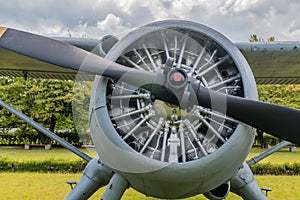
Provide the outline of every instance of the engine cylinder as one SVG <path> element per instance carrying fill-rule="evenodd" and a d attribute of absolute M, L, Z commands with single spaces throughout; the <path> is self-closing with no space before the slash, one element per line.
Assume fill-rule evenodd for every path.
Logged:
<path fill-rule="evenodd" d="M 197 105 L 177 106 L 156 99 L 150 92 L 139 87 L 130 85 L 121 80 L 112 80 L 97 75 L 94 85 L 90 109 L 90 128 L 95 145 L 102 162 L 109 167 L 123 175 L 135 189 L 147 195 L 163 198 L 181 198 L 209 191 L 230 179 L 239 169 L 250 150 L 254 137 L 252 128 L 226 116 L 226 102 L 212 100 L 213 109 L 208 109 Z M 107 53 L 106 58 L 126 66 L 149 71 L 165 71 L 169 68 L 182 70 L 190 79 L 199 81 L 202 86 L 224 93 L 253 99 L 257 99 L 256 85 L 250 68 L 241 53 L 231 42 L 218 32 L 205 26 L 192 22 L 177 20 L 167 20 L 146 25 L 135 30 L 125 36 Z M 222 107 L 225 112 L 217 112 L 213 110 L 214 106 Z M 182 98 L 193 96 L 192 92 L 186 90 Z M 175 62 L 167 62 L 171 57 Z M 175 81 L 182 77 L 175 77 Z"/>

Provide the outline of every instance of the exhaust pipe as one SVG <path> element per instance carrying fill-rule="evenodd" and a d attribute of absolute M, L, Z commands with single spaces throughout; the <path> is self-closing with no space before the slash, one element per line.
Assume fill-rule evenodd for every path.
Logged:
<path fill-rule="evenodd" d="M 220 200 L 224 199 L 228 196 L 230 189 L 230 182 L 227 182 L 223 184 L 212 190 L 208 192 L 203 194 L 205 197 L 211 200 Z"/>

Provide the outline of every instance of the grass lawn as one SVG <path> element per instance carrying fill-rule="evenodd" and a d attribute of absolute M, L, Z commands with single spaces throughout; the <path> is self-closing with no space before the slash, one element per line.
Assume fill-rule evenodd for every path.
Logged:
<path fill-rule="evenodd" d="M 21 161 L 34 160 L 47 160 L 51 159 L 70 160 L 80 160 L 80 158 L 71 152 L 63 148 L 52 148 L 51 150 L 47 151 L 41 148 L 35 148 L 31 150 L 24 150 L 24 148 L 20 146 L 21 147 L 0 146 L 0 158 L 7 158 L 11 160 Z M 296 153 L 291 152 L 286 148 L 280 151 L 261 161 L 262 162 L 269 162 L 273 164 L 289 163 L 300 162 L 300 148 L 298 147 Z M 264 149 L 257 148 L 253 148 L 248 156 L 247 160 L 265 151 Z M 97 155 L 93 148 L 79 148 L 83 151 L 93 157 Z"/>
<path fill-rule="evenodd" d="M 49 199 L 63 199 L 68 194 L 70 190 L 69 186 L 64 182 L 67 180 L 79 180 L 81 174 L 63 174 L 25 173 L 0 173 L 0 199 L 10 200 L 21 199 L 26 199 L 37 200 L 41 199 L 45 200 Z M 268 187 L 274 189 L 269 195 L 270 200 L 274 199 L 275 200 L 279 199 L 284 200 L 298 200 L 300 195 L 300 176 L 257 176 L 256 178 L 261 187 Z M 127 200 L 137 199 L 140 200 L 153 200 L 156 198 L 145 197 L 144 195 L 137 192 L 132 189 L 128 189 L 125 193 L 122 199 Z M 105 188 L 102 188 L 89 199 L 95 200 L 99 199 Z M 228 200 L 239 200 L 242 199 L 233 194 L 230 194 Z M 201 195 L 188 199 L 191 200 L 199 200 L 206 199 Z"/>
<path fill-rule="evenodd" d="M 45 150 L 41 147 L 34 147 L 33 149 L 29 150 L 24 150 L 24 147 L 20 146 L 0 146 L 0 158 L 7 158 L 11 160 L 21 161 L 36 160 L 38 161 L 41 160 L 57 159 L 62 160 L 82 160 L 79 157 L 70 151 L 62 147 L 60 148 L 53 148 L 50 150 Z M 80 151 L 81 150 L 92 157 L 96 157 L 97 153 L 96 155 L 95 149 L 91 148 L 80 148 Z"/>
<path fill-rule="evenodd" d="M 80 173 L 76 174 L 46 173 L 22 173 L 0 172 L 0 199 L 62 199 L 67 195 L 70 190 L 69 186 L 65 182 L 68 180 L 79 180 L 81 175 Z M 39 160 L 59 159 L 60 160 L 81 160 L 78 157 L 69 151 L 63 148 L 54 148 L 49 151 L 46 151 L 42 149 L 24 150 L 23 147 L 12 147 L 0 146 L 0 157 L 16 161 Z M 289 199 L 287 200 L 299 199 L 300 193 L 300 176 L 256 176 L 257 180 L 261 187 L 266 187 L 274 189 L 269 196 L 271 200 L 274 199 Z M 269 162 L 275 164 L 290 162 L 288 163 L 300 162 L 300 149 L 297 149 L 296 153 L 289 152 L 287 148 L 279 152 L 278 152 L 261 162 Z M 156 198 L 147 197 L 129 188 L 122 199 L 147 199 L 152 200 Z M 248 159 L 265 151 L 258 148 L 256 148 L 251 150 Z M 93 157 L 96 155 L 95 150 L 82 148 L 82 150 Z M 104 189 L 100 189 L 91 199 L 99 199 Z M 233 200 L 237 200 L 242 199 L 231 193 L 228 199 Z M 189 200 L 197 200 L 206 199 L 200 195 L 196 197 L 189 198 Z"/>

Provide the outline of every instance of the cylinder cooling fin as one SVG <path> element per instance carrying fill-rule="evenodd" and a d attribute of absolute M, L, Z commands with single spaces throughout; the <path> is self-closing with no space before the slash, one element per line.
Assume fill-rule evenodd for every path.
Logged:
<path fill-rule="evenodd" d="M 97 76 L 94 83 L 90 112 L 90 128 L 96 148 L 102 162 L 124 176 L 133 188 L 147 195 L 162 198 L 182 198 L 209 191 L 229 180 L 238 170 L 251 148 L 254 136 L 250 127 L 226 115 L 226 102 L 212 100 L 212 110 L 187 101 L 195 94 L 185 89 L 182 96 L 178 96 L 179 106 L 159 100 L 148 90 L 131 85 L 121 80 L 113 80 Z M 107 54 L 106 58 L 131 68 L 153 72 L 160 71 L 171 77 L 164 87 L 173 87 L 173 92 L 177 84 L 186 78 L 190 80 L 196 80 L 204 87 L 223 93 L 253 99 L 257 99 L 256 85 L 251 70 L 243 56 L 235 46 L 221 34 L 205 26 L 192 22 L 176 20 L 169 20 L 156 22 L 140 27 L 126 35 L 117 42 Z M 221 107 L 225 112 L 214 112 L 214 106 Z M 176 94 L 169 98 L 176 98 Z M 156 83 L 143 83 L 152 85 Z M 176 73 L 171 73 L 173 69 Z"/>

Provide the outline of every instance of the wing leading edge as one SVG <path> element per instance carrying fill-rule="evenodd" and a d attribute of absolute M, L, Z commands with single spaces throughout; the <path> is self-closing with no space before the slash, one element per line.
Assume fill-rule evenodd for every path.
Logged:
<path fill-rule="evenodd" d="M 300 84 L 300 42 L 273 42 L 271 43 L 236 43 L 236 45 L 244 55 L 248 62 L 253 72 L 258 84 Z M 38 78 L 45 78 L 56 79 L 73 80 L 77 79 L 84 80 L 93 80 L 94 76 L 86 73 L 61 67 L 25 56 L 0 47 L 0 76 L 12 76 Z M 76 46 L 85 50 L 99 54 L 99 44 L 101 40 L 88 39 L 62 38 L 53 38 L 55 39 Z M 6 28 L 0 28 L 0 37 L 5 34 Z"/>

